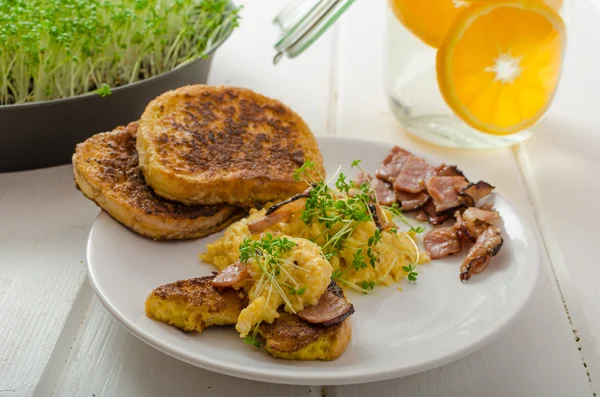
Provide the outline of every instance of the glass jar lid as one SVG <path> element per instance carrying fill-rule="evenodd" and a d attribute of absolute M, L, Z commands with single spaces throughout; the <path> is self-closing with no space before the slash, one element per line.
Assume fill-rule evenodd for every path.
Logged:
<path fill-rule="evenodd" d="M 274 23 L 280 28 L 282 35 L 275 47 L 277 54 L 274 58 L 274 63 L 278 63 L 284 54 L 291 58 L 298 56 L 320 37 L 343 13 L 355 0 L 291 0 L 286 5 L 274 19 Z"/>

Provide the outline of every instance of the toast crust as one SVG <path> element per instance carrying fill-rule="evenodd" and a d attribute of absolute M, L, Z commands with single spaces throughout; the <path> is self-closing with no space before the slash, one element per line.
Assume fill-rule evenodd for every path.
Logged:
<path fill-rule="evenodd" d="M 218 289 L 212 286 L 214 275 L 186 280 L 183 280 L 161 286 L 152 291 L 147 298 L 145 305 L 145 311 L 147 316 L 156 320 L 173 325 L 185 331 L 192 331 L 201 332 L 209 326 L 236 324 L 240 311 L 248 304 L 247 296 L 242 291 L 238 292 L 231 288 L 223 289 Z"/>
<path fill-rule="evenodd" d="M 225 205 L 203 206 L 188 206 L 160 198 L 148 187 L 138 166 L 138 158 L 135 147 L 137 127 L 137 123 L 132 123 L 125 127 L 119 127 L 111 132 L 98 134 L 77 145 L 75 153 L 72 158 L 76 185 L 84 195 L 93 201 L 118 221 L 139 234 L 152 238 L 164 240 L 198 238 L 215 232 L 222 229 L 243 215 L 244 211 L 232 206 Z"/>
<path fill-rule="evenodd" d="M 282 312 L 279 318 L 271 324 L 264 323 L 259 326 L 259 334 L 266 340 L 266 349 L 273 357 L 296 360 L 323 360 L 328 361 L 337 359 L 345 350 L 351 338 L 351 327 L 349 318 L 337 324 L 326 327 L 319 324 L 311 324 L 301 319 L 296 315 Z"/>
<path fill-rule="evenodd" d="M 140 166 L 147 182 L 159 196 L 187 204 L 205 204 L 226 203 L 248 206 L 257 203 L 284 199 L 302 191 L 306 188 L 306 184 L 293 179 L 293 172 L 308 160 L 313 161 L 318 171 L 324 176 L 323 160 L 314 136 L 304 121 L 292 110 L 278 101 L 242 88 L 199 85 L 193 85 L 166 92 L 149 103 L 140 120 L 137 141 Z"/>

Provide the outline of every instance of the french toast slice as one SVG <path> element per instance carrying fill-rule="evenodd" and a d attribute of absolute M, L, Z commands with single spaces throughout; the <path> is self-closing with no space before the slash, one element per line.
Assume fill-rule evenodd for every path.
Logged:
<path fill-rule="evenodd" d="M 297 315 L 281 312 L 280 317 L 271 324 L 263 323 L 259 326 L 259 334 L 266 340 L 265 348 L 273 357 L 294 360 L 323 360 L 328 361 L 337 359 L 345 350 L 350 341 L 352 332 L 349 317 L 341 322 L 330 326 L 324 326 L 320 324 L 312 324 L 300 319 Z"/>
<path fill-rule="evenodd" d="M 236 324 L 240 313 L 249 303 L 244 290 L 237 291 L 232 288 L 216 288 L 211 285 L 215 276 L 206 276 L 164 285 L 153 290 L 147 298 L 145 305 L 146 315 L 151 318 L 174 326 L 186 331 L 196 331 L 201 333 L 207 326 Z M 271 324 L 263 323 L 259 326 L 259 334 L 265 341 L 265 348 L 273 357 L 296 360 L 334 360 L 344 352 L 351 338 L 351 327 L 348 318 L 339 323 L 329 326 L 308 323 L 297 316 L 280 310 L 280 317 Z"/>
<path fill-rule="evenodd" d="M 226 203 L 251 207 L 254 203 L 283 200 L 306 189 L 306 183 L 293 179 L 293 172 L 308 160 L 315 162 L 315 175 L 325 176 L 322 157 L 315 139 L 307 124 L 292 110 L 280 102 L 243 88 L 218 86 L 192 85 L 164 93 L 149 103 L 140 119 L 137 140 L 140 166 L 147 182 L 159 196 L 187 204 L 205 204 Z"/>
<path fill-rule="evenodd" d="M 183 280 L 161 286 L 151 291 L 145 303 L 145 311 L 147 316 L 156 320 L 173 325 L 185 331 L 192 331 L 201 332 L 209 326 L 222 325 L 231 325 L 236 323 L 240 312 L 248 303 L 246 295 L 243 291 L 237 291 L 232 288 L 218 289 L 212 286 L 214 275 L 186 280 Z"/>
<path fill-rule="evenodd" d="M 165 240 L 197 238 L 217 232 L 244 215 L 245 211 L 231 205 L 189 206 L 159 198 L 146 183 L 138 165 L 138 158 L 135 146 L 138 126 L 135 122 L 125 127 L 119 127 L 113 131 L 94 135 L 83 143 L 78 144 L 72 159 L 76 184 L 85 196 L 93 201 L 115 219 L 139 234 L 155 239 Z"/>

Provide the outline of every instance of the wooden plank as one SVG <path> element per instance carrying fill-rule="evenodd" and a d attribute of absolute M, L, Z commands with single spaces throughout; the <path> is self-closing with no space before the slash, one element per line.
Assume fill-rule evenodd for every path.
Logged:
<path fill-rule="evenodd" d="M 60 380 L 55 392 L 56 396 L 116 396 L 121 395 L 130 397 L 165 396 L 228 396 L 241 395 L 251 397 L 274 396 L 305 397 L 309 395 L 309 387 L 288 386 L 249 381 L 218 374 L 189 365 L 166 355 L 140 341 L 120 326 L 94 297 L 85 325 L 71 354 L 64 378 Z"/>
<path fill-rule="evenodd" d="M 560 87 L 548 118 L 534 136 L 524 144 L 517 153 L 526 179 L 551 259 L 572 323 L 573 330 L 587 367 L 586 371 L 597 393 L 600 388 L 600 296 L 600 272 L 596 251 L 598 231 L 596 226 L 600 221 L 600 212 L 595 210 L 600 192 L 600 156 L 600 121 L 597 115 L 597 105 L 600 100 L 600 80 L 596 78 L 600 67 L 600 54 L 589 49 L 600 47 L 600 4 L 590 1 L 572 1 L 569 22 L 569 31 L 567 57 Z"/>
<path fill-rule="evenodd" d="M 69 315 L 85 277 L 85 247 L 88 229 L 99 210 L 93 205 L 87 202 L 75 188 L 70 165 L 43 170 L 0 175 L 0 305 L 2 313 L 0 323 L 0 395 L 31 395 L 37 386 L 45 377 L 46 365 L 56 365 L 58 359 L 66 357 L 70 346 L 57 346 L 63 327 L 69 323 Z"/>
<path fill-rule="evenodd" d="M 592 390 L 586 378 L 582 360 L 578 352 L 548 260 L 544 254 L 542 274 L 531 303 L 516 324 L 497 340 L 479 351 L 461 360 L 427 372 L 400 379 L 357 386 L 327 387 L 328 395 L 339 397 L 354 396 L 430 396 L 546 396 L 550 395 L 591 396 Z M 515 159 L 510 148 L 481 152 L 452 150 L 432 146 L 405 133 L 388 110 L 383 85 L 382 63 L 384 28 L 383 19 L 385 2 L 356 2 L 343 18 L 339 31 L 339 63 L 341 67 L 337 72 L 339 92 L 339 106 L 337 114 L 337 135 L 381 140 L 395 143 L 404 147 L 430 152 L 445 160 L 458 164 L 472 179 L 483 179 L 492 183 L 516 204 L 522 214 L 536 226 Z M 364 15 L 377 15 L 379 18 L 365 18 Z"/>

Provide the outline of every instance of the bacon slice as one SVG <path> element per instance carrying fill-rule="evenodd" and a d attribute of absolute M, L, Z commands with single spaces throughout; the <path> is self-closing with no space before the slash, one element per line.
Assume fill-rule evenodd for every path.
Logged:
<path fill-rule="evenodd" d="M 242 264 L 239 260 L 230 265 L 214 276 L 212 282 L 212 286 L 220 288 L 231 287 L 249 277 L 250 277 L 249 271 L 246 265 Z"/>
<path fill-rule="evenodd" d="M 344 320 L 355 312 L 353 305 L 347 301 L 341 288 L 332 280 L 328 287 L 322 295 L 316 305 L 306 307 L 298 313 L 298 317 L 310 323 L 317 324 L 321 324 L 325 326 L 330 326 L 338 323 Z"/>
<path fill-rule="evenodd" d="M 462 251 L 462 245 L 459 237 L 457 233 L 453 228 L 447 227 L 441 227 L 443 228 L 438 228 L 431 231 L 426 234 L 423 239 L 424 245 L 426 250 L 432 259 L 437 259 L 458 253 Z"/>
<path fill-rule="evenodd" d="M 405 163 L 397 177 L 394 181 L 394 189 L 412 193 L 418 193 L 426 189 L 426 181 L 433 175 L 435 175 L 435 168 L 430 165 L 423 159 L 416 156 L 411 156 Z"/>
<path fill-rule="evenodd" d="M 425 192 L 413 193 L 409 193 L 398 190 L 396 190 L 395 193 L 397 200 L 400 201 L 402 210 L 404 212 L 410 212 L 418 210 L 424 208 L 429 202 L 432 198 Z M 427 218 L 424 219 L 427 220 Z"/>
<path fill-rule="evenodd" d="M 425 210 L 421 209 L 422 210 L 419 210 L 415 216 L 415 220 L 422 222 L 425 222 L 429 220 L 429 216 L 427 214 Z"/>
<path fill-rule="evenodd" d="M 293 214 L 304 209 L 307 195 L 303 193 L 291 198 L 268 209 L 265 216 L 253 221 L 248 224 L 249 231 L 253 234 L 257 234 L 260 233 L 269 227 L 278 223 L 289 220 Z M 273 207 L 276 207 L 273 211 Z"/>
<path fill-rule="evenodd" d="M 487 224 L 499 218 L 498 212 L 485 210 L 473 207 L 469 207 L 461 215 L 460 211 L 456 211 L 455 216 L 457 222 L 455 223 L 454 228 L 458 234 L 462 239 L 469 240 L 473 242 L 485 231 L 489 224 Z"/>
<path fill-rule="evenodd" d="M 470 207 L 465 210 L 462 215 L 466 222 L 472 222 L 477 221 L 488 222 L 493 222 L 499 218 L 499 212 L 487 210 L 474 207 Z"/>
<path fill-rule="evenodd" d="M 390 206 L 397 201 L 396 195 L 390 183 L 381 180 L 376 178 L 374 178 L 371 183 L 377 199 L 378 203 L 383 205 Z"/>
<path fill-rule="evenodd" d="M 459 198 L 459 193 L 469 184 L 463 176 L 435 176 L 430 178 L 427 184 L 427 191 L 432 198 L 437 213 L 463 206 L 463 204 Z"/>
<path fill-rule="evenodd" d="M 375 194 L 378 203 L 384 205 L 388 206 L 393 204 L 397 201 L 396 196 L 391 184 L 377 178 L 374 178 L 367 174 L 362 172 L 360 172 L 354 180 L 355 186 L 360 186 L 364 183 L 369 183 L 371 186 Z M 352 195 L 352 192 L 349 193 Z"/>
<path fill-rule="evenodd" d="M 456 165 L 452 165 L 442 164 L 442 165 L 436 168 L 436 175 L 439 176 L 461 176 L 465 178 L 466 180 L 466 178 L 463 172 L 459 169 L 458 169 Z"/>
<path fill-rule="evenodd" d="M 411 153 L 397 146 L 395 146 L 384 160 L 376 172 L 376 177 L 383 180 L 388 182 L 393 183 L 399 174 L 405 163 L 412 155 Z"/>
<path fill-rule="evenodd" d="M 490 224 L 481 235 L 477 239 L 475 243 L 467 255 L 460 268 L 460 278 L 462 282 L 469 280 L 473 273 L 474 274 L 479 273 L 486 269 L 492 257 L 498 254 L 503 244 L 503 240 L 499 227 Z"/>
<path fill-rule="evenodd" d="M 427 220 L 433 225 L 439 225 L 450 219 L 451 215 L 451 211 L 446 211 L 438 213 L 436 209 L 432 199 L 424 208 L 424 211 L 428 219 Z"/>
<path fill-rule="evenodd" d="M 476 183 L 471 183 L 466 186 L 461 190 L 459 199 L 466 205 L 470 207 L 474 206 L 483 198 L 489 195 L 496 188 L 484 181 L 480 181 Z"/>
<path fill-rule="evenodd" d="M 386 222 L 386 219 L 379 205 L 371 203 L 369 204 L 369 208 L 372 214 L 374 222 L 377 228 L 382 231 L 387 230 L 395 226 L 395 223 L 389 218 Z"/>

